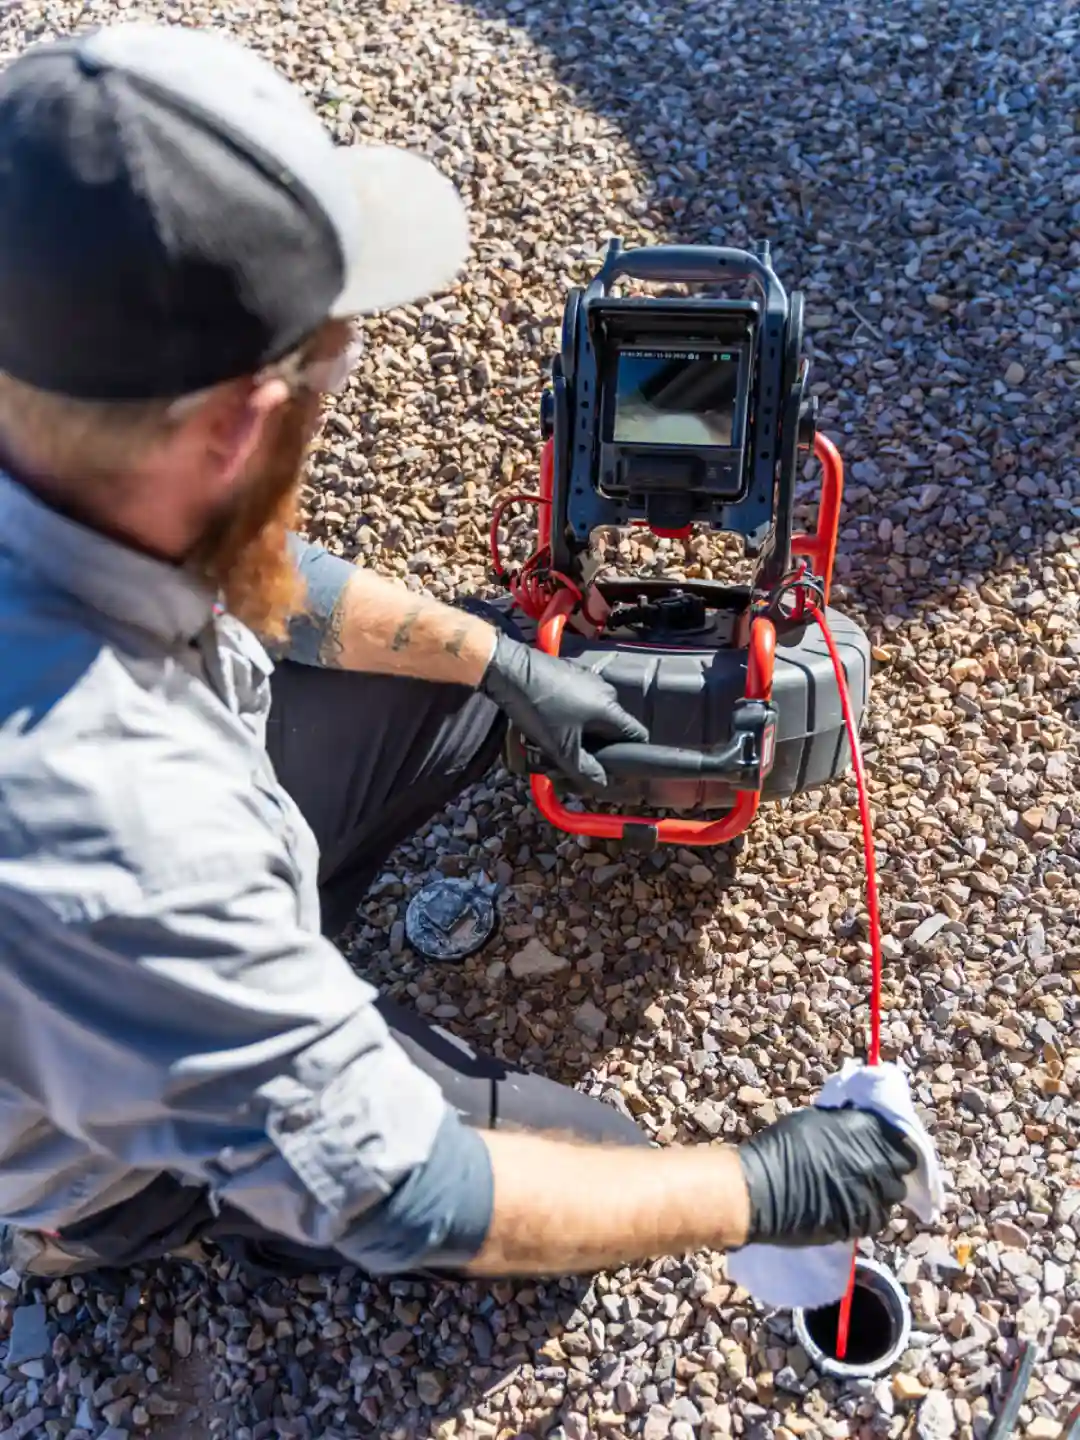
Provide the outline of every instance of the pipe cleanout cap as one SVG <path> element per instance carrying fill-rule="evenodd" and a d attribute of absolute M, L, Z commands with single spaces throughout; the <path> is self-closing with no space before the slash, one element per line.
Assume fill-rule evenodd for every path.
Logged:
<path fill-rule="evenodd" d="M 419 892 L 408 905 L 405 918 L 406 937 L 413 949 L 426 959 L 444 963 L 459 963 L 483 948 L 497 928 L 497 915 L 493 894 L 486 888 L 465 879 L 448 877 L 434 881 Z"/>

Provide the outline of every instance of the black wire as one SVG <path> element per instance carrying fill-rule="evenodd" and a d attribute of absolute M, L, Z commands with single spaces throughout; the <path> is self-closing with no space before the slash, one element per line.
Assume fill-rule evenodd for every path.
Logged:
<path fill-rule="evenodd" d="M 1000 1411 L 988 1435 L 986 1440 L 1003 1440 L 1010 1435 L 1015 1425 L 1019 1409 L 1023 1403 L 1034 1367 L 1039 1357 L 1039 1346 L 1029 1341 L 1013 1373 Z"/>

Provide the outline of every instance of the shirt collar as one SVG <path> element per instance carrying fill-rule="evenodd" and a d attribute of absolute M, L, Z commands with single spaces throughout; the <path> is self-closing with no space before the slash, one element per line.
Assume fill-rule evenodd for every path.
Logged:
<path fill-rule="evenodd" d="M 8 476 L 0 473 L 0 545 L 49 583 L 110 618 L 142 628 L 170 644 L 190 641 L 208 624 L 214 612 L 214 596 L 182 569 L 142 554 L 57 513 Z"/>

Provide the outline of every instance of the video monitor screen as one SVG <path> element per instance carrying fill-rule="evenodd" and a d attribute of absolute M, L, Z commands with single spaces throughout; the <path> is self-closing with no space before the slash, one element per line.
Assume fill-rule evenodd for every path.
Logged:
<path fill-rule="evenodd" d="M 618 355 L 613 440 L 617 444 L 723 447 L 734 446 L 735 413 L 739 390 L 740 353 L 725 351 L 674 354 L 643 350 L 623 350 Z"/>

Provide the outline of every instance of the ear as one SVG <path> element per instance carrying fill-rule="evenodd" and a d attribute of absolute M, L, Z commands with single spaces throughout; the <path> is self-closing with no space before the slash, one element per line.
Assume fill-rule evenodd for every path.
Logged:
<path fill-rule="evenodd" d="M 272 417 L 289 399 L 289 388 L 281 379 L 271 379 L 224 393 L 218 406 L 211 403 L 205 439 L 208 467 L 222 492 L 231 489 L 257 452 L 265 436 Z"/>

